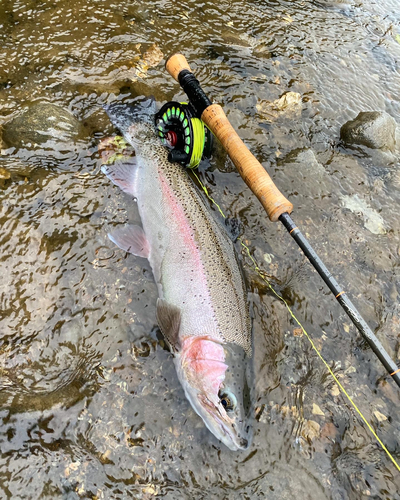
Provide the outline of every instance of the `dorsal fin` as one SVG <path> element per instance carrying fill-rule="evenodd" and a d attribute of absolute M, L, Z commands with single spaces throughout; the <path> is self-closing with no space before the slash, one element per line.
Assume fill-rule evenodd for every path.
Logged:
<path fill-rule="evenodd" d="M 157 303 L 156 315 L 159 327 L 171 348 L 176 352 L 180 350 L 181 346 L 179 338 L 179 332 L 181 320 L 181 310 L 177 307 L 167 302 L 166 300 L 158 298 Z"/>

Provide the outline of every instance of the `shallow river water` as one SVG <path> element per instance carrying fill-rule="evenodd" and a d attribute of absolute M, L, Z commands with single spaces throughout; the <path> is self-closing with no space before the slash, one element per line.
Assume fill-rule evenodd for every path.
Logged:
<path fill-rule="evenodd" d="M 0 497 L 16 499 L 114 499 L 137 498 L 198 499 L 400 499 L 399 472 L 344 397 L 282 303 L 252 274 L 249 259 L 242 255 L 252 309 L 255 344 L 256 403 L 253 444 L 244 452 L 234 453 L 225 448 L 206 429 L 186 399 L 155 322 L 156 289 L 148 262 L 118 250 L 107 238 L 109 228 L 124 221 L 139 221 L 135 204 L 100 173 L 99 141 L 115 132 L 103 110 L 104 103 L 153 94 L 159 103 L 185 97 L 164 68 L 165 57 L 178 50 L 184 53 L 209 96 L 221 104 L 235 128 L 294 205 L 294 218 L 395 361 L 399 361 L 400 168 L 398 146 L 394 153 L 344 147 L 339 138 L 340 126 L 363 110 L 385 110 L 400 123 L 400 12 L 397 0 L 341 2 L 298 0 L 191 1 L 1 0 L 0 9 L 0 123 L 3 127 L 0 161 Z M 212 158 L 200 164 L 199 175 L 228 216 L 237 218 L 251 252 L 307 330 L 319 350 L 395 459 L 400 462 L 399 391 L 282 226 L 271 223 L 224 153 L 217 147 Z M 297 104 L 282 111 L 262 112 L 288 91 L 299 94 Z"/>

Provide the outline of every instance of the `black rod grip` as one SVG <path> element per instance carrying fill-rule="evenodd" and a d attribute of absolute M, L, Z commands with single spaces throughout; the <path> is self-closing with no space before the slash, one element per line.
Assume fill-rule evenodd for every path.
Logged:
<path fill-rule="evenodd" d="M 188 97 L 191 104 L 196 112 L 196 116 L 200 119 L 204 110 L 209 107 L 212 103 L 202 89 L 199 82 L 195 76 L 188 69 L 184 69 L 178 74 L 178 79 L 179 83 L 184 91 Z"/>

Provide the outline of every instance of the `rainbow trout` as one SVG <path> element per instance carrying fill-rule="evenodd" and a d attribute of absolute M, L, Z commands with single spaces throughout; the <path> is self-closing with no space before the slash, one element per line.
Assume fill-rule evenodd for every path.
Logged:
<path fill-rule="evenodd" d="M 253 346 L 246 291 L 232 242 L 224 230 L 209 213 L 205 203 L 181 165 L 167 162 L 168 152 L 157 137 L 153 122 L 155 110 L 154 103 L 145 102 L 139 108 L 118 103 L 108 106 L 106 110 L 112 122 L 135 149 L 134 165 L 121 163 L 103 167 L 103 172 L 117 185 L 136 199 L 143 227 L 128 225 L 117 229 L 109 235 L 110 239 L 124 251 L 149 259 L 159 293 L 156 310 L 158 324 L 173 353 L 177 374 L 188 400 L 211 432 L 231 450 L 247 449 L 251 440 L 250 419 L 253 378 L 252 369 Z"/>

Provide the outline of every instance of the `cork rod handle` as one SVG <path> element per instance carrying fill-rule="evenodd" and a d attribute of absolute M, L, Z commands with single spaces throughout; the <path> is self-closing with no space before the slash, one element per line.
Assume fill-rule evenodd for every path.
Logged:
<path fill-rule="evenodd" d="M 277 221 L 283 213 L 291 213 L 293 209 L 293 205 L 285 198 L 275 185 L 269 175 L 260 163 L 249 150 L 233 128 L 220 105 L 213 104 L 206 107 L 202 113 L 201 118 L 215 136 L 217 137 L 235 165 L 238 171 L 243 179 L 259 200 L 266 211 L 271 221 Z M 191 71 L 189 66 L 185 58 L 182 54 L 175 54 L 168 59 L 166 63 L 166 69 L 175 80 L 179 81 L 179 74 L 184 70 Z"/>
<path fill-rule="evenodd" d="M 276 222 L 283 213 L 291 213 L 293 206 L 280 192 L 265 169 L 249 150 L 233 128 L 220 105 L 214 104 L 206 109 L 202 114 L 201 118 L 213 133 L 220 141 L 235 165 L 238 171 L 243 179 L 259 200 L 266 211 L 270 220 Z"/>
<path fill-rule="evenodd" d="M 177 53 L 169 57 L 166 62 L 165 66 L 169 74 L 177 81 L 179 81 L 178 78 L 182 70 L 187 70 L 191 72 L 190 67 L 185 57 L 181 54 Z"/>

